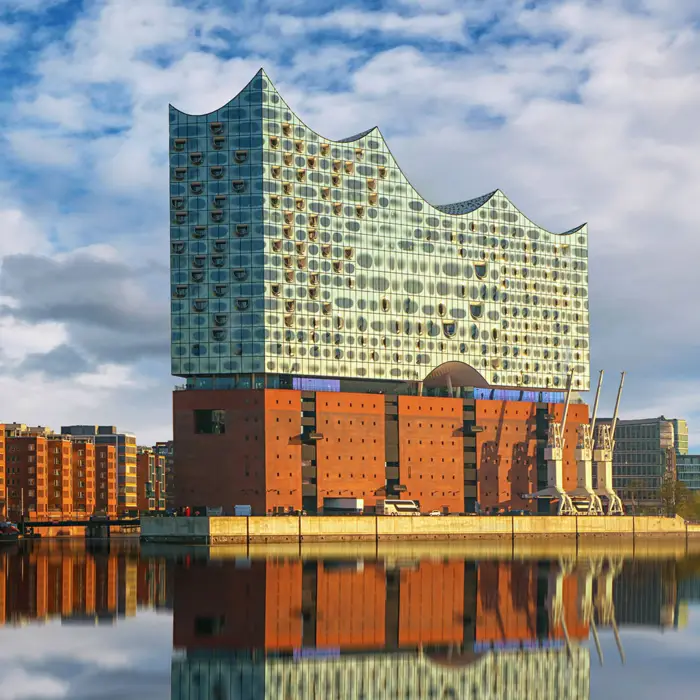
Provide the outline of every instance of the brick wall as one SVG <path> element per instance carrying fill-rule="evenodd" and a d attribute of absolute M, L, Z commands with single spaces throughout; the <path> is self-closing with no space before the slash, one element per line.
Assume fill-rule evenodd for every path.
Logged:
<path fill-rule="evenodd" d="M 384 396 L 378 395 L 347 393 L 320 393 L 316 393 L 316 432 L 323 434 L 323 440 L 319 441 L 316 448 L 317 480 L 317 509 L 323 508 L 325 498 L 363 498 L 366 507 L 373 508 L 377 498 L 377 491 L 381 492 L 385 485 Z"/>
<path fill-rule="evenodd" d="M 469 503 L 477 499 L 482 507 L 524 509 L 534 506 L 520 496 L 537 490 L 546 435 L 546 415 L 560 416 L 562 405 L 349 393 L 305 392 L 269 389 L 265 390 L 195 390 L 174 392 L 175 506 L 220 505 L 229 513 L 235 504 L 251 505 L 255 515 L 303 509 L 321 513 L 326 498 L 361 498 L 371 513 L 378 498 L 404 498 L 420 501 L 421 511 L 465 512 Z M 574 489 L 576 479 L 575 448 L 578 425 L 588 417 L 587 405 L 571 405 L 567 424 L 564 472 L 565 488 Z M 197 411 L 219 411 L 226 428 L 221 432 L 197 432 Z"/>
<path fill-rule="evenodd" d="M 398 396 L 399 482 L 407 487 L 400 497 L 419 501 L 422 513 L 434 510 L 453 512 L 464 512 L 464 477 L 462 400 L 458 399 L 423 397 Z"/>

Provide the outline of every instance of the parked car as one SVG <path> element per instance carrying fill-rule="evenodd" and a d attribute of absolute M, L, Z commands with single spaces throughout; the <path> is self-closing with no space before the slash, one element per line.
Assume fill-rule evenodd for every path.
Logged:
<path fill-rule="evenodd" d="M 433 510 L 427 515 L 432 516 L 442 516 L 442 513 L 438 510 Z"/>

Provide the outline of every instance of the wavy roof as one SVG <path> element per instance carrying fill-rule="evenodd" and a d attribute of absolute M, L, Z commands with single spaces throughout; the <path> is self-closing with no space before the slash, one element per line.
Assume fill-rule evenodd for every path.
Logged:
<path fill-rule="evenodd" d="M 517 211 L 522 213 L 502 191 L 498 189 L 474 198 L 447 204 L 437 205 L 430 203 L 426 198 L 422 196 L 404 173 L 406 181 L 420 199 L 442 213 L 453 216 L 459 216 L 472 213 L 484 206 L 495 196 L 505 199 Z M 396 158 L 392 154 L 379 128 L 375 126 L 348 137 L 337 139 L 328 139 L 312 129 L 297 115 L 297 119 L 308 129 L 325 141 L 348 144 L 360 140 L 373 132 L 384 142 L 396 166 L 401 169 Z M 262 67 L 236 96 L 220 107 L 210 112 L 197 115 L 190 114 L 178 109 L 171 104 L 169 106 L 171 110 L 189 116 L 206 117 L 228 106 L 237 100 L 239 96 L 248 90 L 252 89 L 253 83 L 260 78 L 264 78 L 279 96 L 279 93 Z M 563 232 L 553 232 L 545 229 L 534 222 L 523 214 L 528 221 L 534 226 L 553 235 L 564 236 L 574 234 L 586 228 L 586 223 Z M 286 103 L 280 96 L 281 100 Z"/>

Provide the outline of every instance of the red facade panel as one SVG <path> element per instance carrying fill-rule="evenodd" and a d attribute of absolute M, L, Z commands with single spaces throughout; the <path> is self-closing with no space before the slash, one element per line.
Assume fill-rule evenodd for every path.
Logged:
<path fill-rule="evenodd" d="M 300 391 L 284 390 L 264 390 L 264 466 L 265 512 L 273 512 L 277 510 L 302 510 L 301 464 L 301 395 Z"/>
<path fill-rule="evenodd" d="M 199 390 L 195 391 L 175 391 L 173 395 L 176 482 L 175 487 L 175 507 L 201 505 L 222 506 L 230 510 L 236 504 L 252 505 L 254 515 L 266 514 L 265 469 L 265 407 L 264 392 L 251 390 L 230 391 Z M 218 434 L 196 433 L 195 411 L 212 411 L 225 411 L 225 432 Z"/>
<path fill-rule="evenodd" d="M 449 398 L 398 396 L 399 480 L 407 488 L 401 497 L 419 501 L 422 512 L 437 510 L 449 512 L 464 512 L 464 453 L 462 400 Z"/>
<path fill-rule="evenodd" d="M 316 444 L 317 484 L 317 508 L 323 508 L 325 498 L 343 497 L 364 499 L 365 507 L 373 508 L 385 484 L 385 457 L 384 396 L 352 393 L 320 393 L 316 393 L 316 431 L 324 436 Z"/>
<path fill-rule="evenodd" d="M 496 506 L 513 509 L 528 509 L 531 502 L 521 499 L 522 494 L 537 491 L 537 464 L 536 403 L 490 400 L 477 400 L 475 404 L 476 424 L 480 429 L 476 437 L 477 481 L 477 499 L 482 509 Z"/>
<path fill-rule="evenodd" d="M 537 418 L 538 404 L 526 402 L 487 400 L 477 400 L 475 404 L 476 424 L 479 430 L 476 435 L 476 449 L 478 489 L 477 500 L 482 508 L 498 507 L 507 509 L 526 510 L 535 508 L 533 501 L 521 499 L 522 494 L 534 493 L 538 489 L 537 472 Z M 576 468 L 575 450 L 579 425 L 588 422 L 588 406 L 584 404 L 574 404 L 569 407 L 566 427 L 563 472 L 565 490 L 573 490 L 576 486 Z M 547 404 L 545 409 L 540 403 L 540 408 L 560 422 L 564 404 Z M 545 428 L 540 436 L 544 445 L 547 433 Z"/>

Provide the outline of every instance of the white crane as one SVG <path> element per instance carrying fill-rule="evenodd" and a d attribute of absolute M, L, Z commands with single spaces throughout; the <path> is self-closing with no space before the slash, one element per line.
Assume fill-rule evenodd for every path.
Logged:
<path fill-rule="evenodd" d="M 578 430 L 578 439 L 575 453 L 577 462 L 577 485 L 575 490 L 568 494 L 573 499 L 579 514 L 592 515 L 603 515 L 603 509 L 600 497 L 595 492 L 593 488 L 592 469 L 594 446 L 594 432 L 603 377 L 603 369 L 600 372 L 594 404 L 591 424 L 580 424 Z"/>
<path fill-rule="evenodd" d="M 547 488 L 535 495 L 540 496 L 549 496 L 558 501 L 558 515 L 575 515 L 576 511 L 570 497 L 563 489 L 563 464 L 565 440 L 565 430 L 570 402 L 573 382 L 573 370 L 568 374 L 566 398 L 561 423 L 553 421 L 549 422 L 547 445 L 545 449 L 545 458 L 547 462 Z"/>
<path fill-rule="evenodd" d="M 593 459 L 597 466 L 597 475 L 598 481 L 596 490 L 598 495 L 606 497 L 608 502 L 607 515 L 623 515 L 624 509 L 621 500 L 613 488 L 613 456 L 615 443 L 614 438 L 623 386 L 626 372 L 622 372 L 612 421 L 610 425 L 604 424 L 599 425 L 593 452 Z"/>
<path fill-rule="evenodd" d="M 563 470 L 564 438 L 573 382 L 573 370 L 568 374 L 566 398 L 561 423 L 551 420 L 548 427 L 547 445 L 545 449 L 545 458 L 547 462 L 547 487 L 536 492 L 528 494 L 521 494 L 523 499 L 547 498 L 558 501 L 558 515 L 575 515 L 576 511 L 570 497 L 563 488 Z"/>

